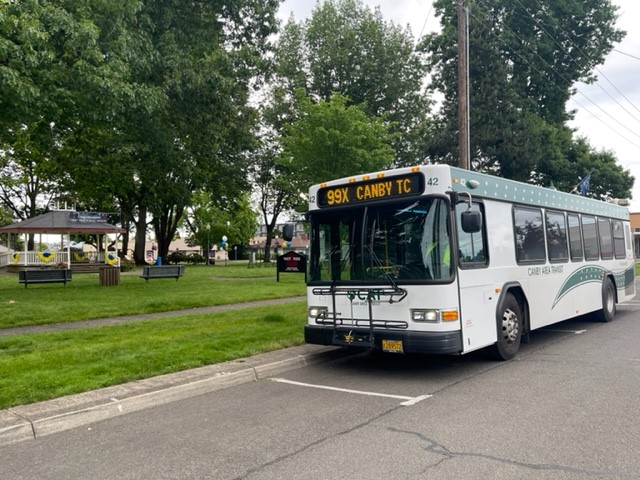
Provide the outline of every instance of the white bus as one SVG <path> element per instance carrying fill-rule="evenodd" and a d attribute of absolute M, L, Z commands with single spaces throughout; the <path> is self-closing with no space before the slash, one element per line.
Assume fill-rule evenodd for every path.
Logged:
<path fill-rule="evenodd" d="M 310 232 L 309 277 L 307 284 L 308 322 L 305 326 L 305 342 L 315 344 L 348 346 L 403 353 L 463 354 L 490 346 L 499 360 L 513 358 L 530 331 L 590 312 L 601 321 L 610 321 L 616 313 L 616 303 L 628 301 L 635 295 L 633 250 L 628 210 L 622 206 L 443 165 L 428 165 L 392 170 L 330 181 L 309 188 L 309 224 Z"/>

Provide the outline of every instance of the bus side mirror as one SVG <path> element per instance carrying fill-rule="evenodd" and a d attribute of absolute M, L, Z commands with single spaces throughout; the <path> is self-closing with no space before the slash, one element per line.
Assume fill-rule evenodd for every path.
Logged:
<path fill-rule="evenodd" d="M 294 230 L 294 224 L 292 223 L 288 223 L 284 225 L 282 234 L 282 238 L 287 242 L 291 242 L 293 238 Z"/>
<path fill-rule="evenodd" d="M 466 233 L 476 233 L 481 231 L 482 227 L 482 214 L 478 211 L 468 210 L 461 213 L 461 222 L 462 230 Z"/>

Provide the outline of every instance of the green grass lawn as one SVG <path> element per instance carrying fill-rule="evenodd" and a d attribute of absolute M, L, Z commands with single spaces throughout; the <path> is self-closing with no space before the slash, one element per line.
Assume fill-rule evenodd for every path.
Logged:
<path fill-rule="evenodd" d="M 276 281 L 275 267 L 247 268 L 246 263 L 226 266 L 186 266 L 184 277 L 178 279 L 152 279 L 147 282 L 139 277 L 140 269 L 121 274 L 121 284 L 116 286 L 99 286 L 98 274 L 76 274 L 66 287 L 61 284 L 35 284 L 25 289 L 18 281 L 17 274 L 0 274 L 0 328 L 57 323 L 117 316 L 169 311 L 258 300 L 305 295 L 304 274 L 281 274 L 280 283 Z"/>
<path fill-rule="evenodd" d="M 291 302 L 283 305 L 243 309 L 217 313 L 184 315 L 110 326 L 0 337 L 0 408 L 29 403 L 243 357 L 303 343 L 303 328 L 306 318 L 305 302 Z M 99 286 L 98 274 L 77 274 L 65 288 L 62 284 L 32 285 L 25 289 L 15 274 L 0 274 L 0 328 L 68 322 L 99 318 L 168 311 L 249 301 L 300 296 L 305 294 L 304 274 L 282 274 L 277 283 L 275 267 L 247 268 L 246 263 L 214 266 L 187 266 L 181 279 L 154 279 L 147 282 L 139 277 L 140 270 L 122 274 L 120 286 Z"/>
<path fill-rule="evenodd" d="M 0 338 L 0 408 L 35 402 L 154 376 L 234 359 L 303 343 L 303 325 L 305 321 L 305 302 L 294 302 L 283 305 L 245 309 L 213 314 L 183 316 L 111 326 L 4 337 Z"/>

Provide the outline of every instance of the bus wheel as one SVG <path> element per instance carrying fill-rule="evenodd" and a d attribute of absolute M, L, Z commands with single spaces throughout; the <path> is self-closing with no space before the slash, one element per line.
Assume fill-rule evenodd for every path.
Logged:
<path fill-rule="evenodd" d="M 603 309 L 596 312 L 596 320 L 603 322 L 610 322 L 616 316 L 616 305 L 615 288 L 613 283 L 609 277 L 605 277 L 602 290 L 602 301 Z"/>
<path fill-rule="evenodd" d="M 515 357 L 518 351 L 521 342 L 523 325 L 523 320 L 520 306 L 513 294 L 507 292 L 501 312 L 498 312 L 497 325 L 497 341 L 494 347 L 494 355 L 499 360 L 509 360 Z"/>

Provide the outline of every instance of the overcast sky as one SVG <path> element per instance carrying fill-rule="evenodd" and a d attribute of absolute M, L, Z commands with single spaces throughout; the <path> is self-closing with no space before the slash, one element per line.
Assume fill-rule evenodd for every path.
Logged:
<path fill-rule="evenodd" d="M 597 66 L 598 83 L 591 85 L 577 84 L 578 92 L 568 105 L 569 109 L 577 109 L 578 113 L 570 126 L 577 129 L 579 134 L 587 138 L 590 144 L 597 149 L 611 150 L 625 169 L 629 169 L 636 180 L 630 210 L 640 213 L 640 29 L 638 25 L 640 18 L 640 0 L 612 0 L 613 4 L 619 7 L 617 26 L 628 33 L 609 55 L 603 65 Z M 401 25 L 409 25 L 416 38 L 421 34 L 439 29 L 439 23 L 432 10 L 430 0 L 361 0 L 372 8 L 379 6 L 383 17 Z M 279 16 L 285 22 L 292 13 L 297 21 L 308 17 L 316 4 L 316 0 L 285 0 L 280 9 Z M 597 178 L 592 178 L 592 182 L 597 182 Z"/>

